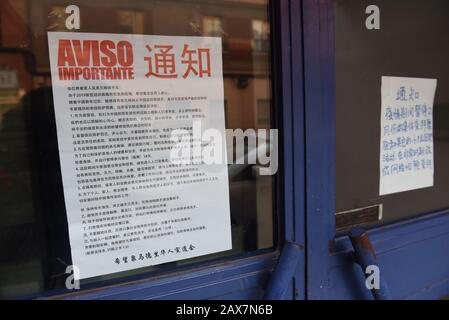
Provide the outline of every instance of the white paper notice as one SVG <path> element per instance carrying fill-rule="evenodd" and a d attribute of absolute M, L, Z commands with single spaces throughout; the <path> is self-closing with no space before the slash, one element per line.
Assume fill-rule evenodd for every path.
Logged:
<path fill-rule="evenodd" d="M 429 79 L 394 77 L 382 77 L 381 95 L 382 99 L 380 151 L 380 195 L 384 195 L 433 186 L 434 180 L 433 117 L 433 106 L 437 83 L 437 79 Z"/>
<path fill-rule="evenodd" d="M 202 130 L 213 128 L 225 136 L 221 38 L 48 32 L 55 115 L 73 264 L 78 267 L 80 279 L 134 269 L 232 249 L 230 218 L 228 175 L 226 162 L 219 164 L 180 163 L 171 161 L 170 152 L 175 143 L 171 138 L 172 131 L 178 129 L 192 133 L 193 122 L 200 122 Z"/>

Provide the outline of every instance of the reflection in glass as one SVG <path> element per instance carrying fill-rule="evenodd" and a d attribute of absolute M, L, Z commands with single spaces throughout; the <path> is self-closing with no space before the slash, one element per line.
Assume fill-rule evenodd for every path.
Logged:
<path fill-rule="evenodd" d="M 47 31 L 67 31 L 65 25 L 67 1 L 58 0 L 27 1 L 23 0 L 0 0 L 0 78 L 6 79 L 7 73 L 14 74 L 17 81 L 1 80 L 0 87 L 0 240 L 0 298 L 34 295 L 51 290 L 65 290 L 65 271 L 71 260 L 59 163 L 48 56 Z M 76 3 L 80 9 L 80 32 L 221 37 L 223 42 L 223 60 L 226 128 L 255 129 L 267 129 L 273 126 L 270 73 L 270 42 L 267 0 L 237 1 L 222 0 L 218 1 L 194 0 L 190 1 L 104 0 L 81 0 Z M 171 270 L 176 266 L 270 248 L 274 245 L 273 211 L 274 177 L 258 175 L 253 165 L 230 165 L 229 172 L 233 249 L 229 252 L 85 280 L 80 285 L 101 285 L 106 279 L 117 279 L 156 270 Z"/>

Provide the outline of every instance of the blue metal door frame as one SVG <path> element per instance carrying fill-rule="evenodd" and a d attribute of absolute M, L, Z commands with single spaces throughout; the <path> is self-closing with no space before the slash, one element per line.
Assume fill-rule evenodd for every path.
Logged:
<path fill-rule="evenodd" d="M 334 33 L 333 0 L 302 0 L 304 58 L 305 108 L 306 130 L 306 211 L 307 235 L 306 242 L 307 290 L 306 295 L 308 299 L 371 299 L 371 292 L 364 287 L 364 275 L 361 270 L 354 262 L 351 243 L 346 236 L 336 238 L 335 229 L 335 127 L 336 112 L 335 99 Z M 426 215 L 402 222 L 375 228 L 369 231 L 370 238 L 376 251 L 381 270 L 381 277 L 385 277 L 393 299 L 435 299 L 449 294 L 449 256 L 447 252 L 449 241 L 449 210 L 438 212 L 431 212 Z"/>
<path fill-rule="evenodd" d="M 284 299 L 304 299 L 306 295 L 305 256 L 305 216 L 304 117 L 303 76 L 302 39 L 301 2 L 296 0 L 273 0 L 271 3 L 273 44 L 273 100 L 280 116 L 278 120 L 280 140 L 281 161 L 279 167 L 280 182 L 282 192 L 278 192 L 277 200 L 280 204 L 277 214 L 279 228 L 278 247 L 273 252 L 248 254 L 244 257 L 201 263 L 164 274 L 137 279 L 123 279 L 119 282 L 97 288 L 87 289 L 72 293 L 52 292 L 47 294 L 46 298 L 63 299 L 261 299 L 263 295 L 271 274 L 278 261 L 279 255 L 286 242 L 295 243 L 300 250 L 297 267 L 285 290 Z"/>

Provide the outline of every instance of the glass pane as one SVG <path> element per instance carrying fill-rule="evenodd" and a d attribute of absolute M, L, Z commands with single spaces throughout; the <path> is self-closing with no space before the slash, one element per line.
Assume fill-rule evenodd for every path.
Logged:
<path fill-rule="evenodd" d="M 23 0 L 0 0 L 0 239 L 0 298 L 38 295 L 47 291 L 65 289 L 66 267 L 72 264 L 66 211 L 60 164 L 52 88 L 47 31 L 68 31 L 66 7 L 73 2 L 58 0 L 27 1 Z M 179 0 L 162 1 L 142 0 L 82 0 L 75 2 L 80 10 L 80 28 L 72 32 L 220 37 L 222 41 L 222 48 L 225 122 L 227 129 L 273 129 L 273 106 L 271 100 L 270 29 L 268 9 L 268 0 L 235 1 Z M 232 239 L 232 250 L 210 255 L 81 280 L 81 287 L 102 285 L 111 280 L 158 271 L 167 272 L 178 266 L 191 264 L 195 262 L 235 256 L 261 249 L 269 249 L 275 245 L 274 212 L 275 175 L 260 175 L 256 169 L 264 164 L 248 164 L 229 163 L 228 167 Z M 250 135 L 245 140 L 245 153 L 255 152 L 250 141 L 256 137 Z M 227 140 L 228 150 L 235 150 L 235 140 Z"/>
<path fill-rule="evenodd" d="M 386 223 L 444 209 L 449 207 L 449 133 L 448 129 L 449 111 L 449 35 L 449 2 L 442 0 L 421 1 L 417 0 L 378 1 L 374 3 L 380 8 L 380 29 L 368 30 L 364 23 L 370 14 L 365 14 L 365 9 L 373 3 L 368 1 L 351 0 L 335 2 L 336 38 L 336 49 L 337 171 L 336 202 L 337 212 L 383 204 L 383 218 L 379 223 Z M 381 76 L 433 79 L 437 79 L 436 95 L 433 106 L 433 125 L 428 128 L 433 131 L 434 182 L 433 186 L 379 196 L 381 131 Z M 412 179 L 411 184 L 420 184 L 419 179 Z"/>

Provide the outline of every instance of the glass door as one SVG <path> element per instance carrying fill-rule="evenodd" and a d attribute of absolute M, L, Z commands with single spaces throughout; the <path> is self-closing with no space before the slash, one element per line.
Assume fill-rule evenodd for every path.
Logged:
<path fill-rule="evenodd" d="M 352 254 L 353 249 L 347 235 L 352 228 L 359 226 L 367 229 L 380 266 L 380 276 L 384 278 L 394 299 L 440 298 L 448 294 L 448 260 L 445 253 L 449 240 L 448 195 L 449 179 L 447 167 L 449 146 L 447 141 L 449 64 L 446 58 L 449 54 L 448 20 L 449 8 L 445 1 L 352 1 L 304 1 L 305 31 L 306 100 L 308 179 L 308 267 L 309 299 L 372 299 L 371 293 L 365 285 L 365 272 L 356 264 Z"/>
<path fill-rule="evenodd" d="M 291 126 L 281 127 L 283 119 L 291 119 L 291 93 L 284 90 L 292 80 L 284 71 L 290 69 L 289 48 L 290 39 L 278 37 L 290 29 L 289 1 L 142 1 L 68 1 L 62 0 L 18 1 L 0 0 L 0 227 L 1 231 L 0 298 L 59 296 L 81 298 L 121 297 L 126 298 L 174 297 L 193 298 L 213 297 L 254 298 L 262 296 L 265 278 L 274 265 L 283 242 L 293 234 L 292 181 L 284 179 L 284 172 L 292 170 L 292 144 L 282 139 L 291 136 Z M 222 152 L 228 156 L 224 165 L 224 176 L 206 174 L 194 166 L 148 162 L 152 152 L 168 145 L 171 139 L 164 126 L 169 121 L 186 122 L 179 128 L 189 130 L 195 119 L 227 134 Z M 194 234 L 211 248 L 226 237 L 229 243 L 218 250 L 206 250 L 204 254 L 192 254 L 199 247 L 192 242 L 175 245 L 172 238 L 191 238 Z M 74 260 L 104 262 L 116 253 L 105 269 L 95 267 L 78 281 Z M 228 233 L 220 240 L 201 238 L 218 218 L 218 212 L 225 212 L 225 222 L 216 230 Z M 204 181 L 222 181 L 221 187 L 201 189 L 217 200 L 211 201 L 194 193 Z M 194 93 L 215 82 L 215 90 L 204 90 L 204 95 L 223 92 L 207 100 L 212 109 L 202 110 L 203 96 Z M 226 280 L 227 286 L 215 282 L 213 274 L 203 271 L 213 267 Z M 173 78 L 187 81 L 175 92 Z M 248 284 L 236 291 L 232 288 L 245 278 Z M 152 248 L 154 242 L 166 243 L 168 248 Z M 188 185 L 185 192 L 172 192 L 180 185 Z M 204 283 L 204 290 L 189 289 L 199 283 Z M 136 86 L 125 85 L 125 80 L 137 80 Z M 146 251 L 128 251 L 136 245 Z M 165 258 L 180 253 L 184 258 Z M 216 79 L 213 66 L 221 71 Z M 112 68 L 113 62 L 120 64 L 120 68 Z M 170 294 L 174 288 L 183 293 Z M 204 78 L 211 78 L 210 82 L 199 82 Z M 152 81 L 148 88 L 142 81 Z M 206 46 L 214 42 L 214 50 Z M 203 222 L 195 219 L 203 214 Z"/>

